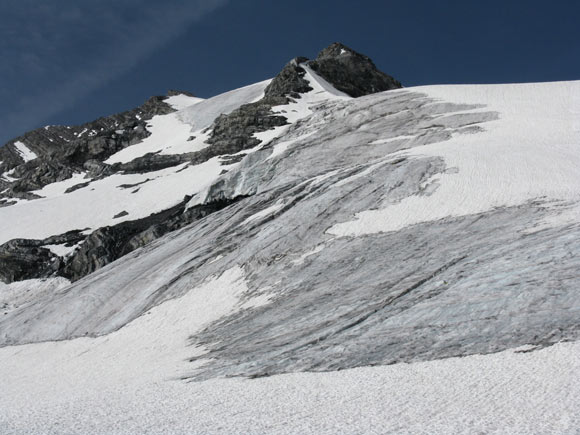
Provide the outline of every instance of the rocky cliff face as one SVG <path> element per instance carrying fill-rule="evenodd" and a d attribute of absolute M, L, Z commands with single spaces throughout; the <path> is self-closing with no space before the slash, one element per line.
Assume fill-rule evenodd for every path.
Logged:
<path fill-rule="evenodd" d="M 310 68 L 338 90 L 354 97 L 401 87 L 399 82 L 378 70 L 370 59 L 341 44 L 332 44 L 311 61 L 301 56 L 290 61 L 264 90 L 262 98 L 242 105 L 231 112 L 219 115 L 205 131 L 207 137 L 198 150 L 174 153 L 146 152 L 125 161 L 111 163 L 108 159 L 126 148 L 137 147 L 152 134 L 147 125 L 155 116 L 173 114 L 177 110 L 168 102 L 171 98 L 189 94 L 171 90 L 166 97 L 154 97 L 136 109 L 99 119 L 80 126 L 49 126 L 35 130 L 11 141 L 0 150 L 0 206 L 9 207 L 21 202 L 43 199 L 41 189 L 73 178 L 74 174 L 85 174 L 78 182 L 66 188 L 65 193 L 84 192 L 100 180 L 120 174 L 151 174 L 183 165 L 194 166 L 219 158 L 225 173 L 228 165 L 239 163 L 251 150 L 263 142 L 259 134 L 290 125 L 287 109 L 275 109 L 294 104 L 313 90 L 305 68 Z M 52 235 L 43 239 L 21 239 L 6 242 L 0 246 L 0 278 L 5 282 L 58 275 L 76 280 L 119 258 L 168 232 L 182 227 L 235 201 L 244 194 L 226 195 L 213 189 L 214 200 L 187 209 L 184 201 L 140 219 L 129 219 L 127 211 L 121 210 L 113 217 L 124 219 L 122 223 L 95 228 L 75 228 L 66 233 Z M 142 184 L 149 182 L 149 178 L 141 182 L 121 184 L 117 188 L 139 190 Z M 61 251 L 73 247 L 65 256 L 47 249 L 54 244 Z"/>
<path fill-rule="evenodd" d="M 32 192 L 49 184 L 70 178 L 75 171 L 87 171 L 89 176 L 94 178 L 109 175 L 112 171 L 102 162 L 117 151 L 139 142 L 149 136 L 146 126 L 147 120 L 158 114 L 172 113 L 174 109 L 163 101 L 167 97 L 152 97 L 140 107 L 129 111 L 106 117 L 78 126 L 47 126 L 27 133 L 9 142 L 0 149 L 0 187 L 0 206 L 13 204 L 12 198 L 33 199 L 39 197 Z M 29 153 L 21 151 L 22 146 Z"/>

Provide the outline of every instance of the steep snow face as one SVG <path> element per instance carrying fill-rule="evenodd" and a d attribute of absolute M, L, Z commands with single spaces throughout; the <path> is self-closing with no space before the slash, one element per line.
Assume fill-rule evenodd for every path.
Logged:
<path fill-rule="evenodd" d="M 205 100 L 201 98 L 194 97 L 184 94 L 176 94 L 178 95 L 173 95 L 165 99 L 164 102 L 168 104 L 174 108 L 174 109 L 179 111 Z"/>
<path fill-rule="evenodd" d="M 253 102 L 263 98 L 264 90 L 272 80 L 267 80 L 247 86 L 215 96 L 202 102 L 202 103 L 182 110 L 179 114 L 180 119 L 191 126 L 192 131 L 200 131 L 210 126 L 215 119 L 222 114 L 227 114 L 244 104 Z"/>
<path fill-rule="evenodd" d="M 572 212 L 562 215 L 566 222 L 580 222 L 580 209 L 576 206 L 580 198 L 580 134 L 578 127 L 578 118 L 580 87 L 578 82 L 559 83 L 465 86 L 432 86 L 415 88 L 414 91 L 423 92 L 433 99 L 460 104 L 484 104 L 486 108 L 473 111 L 494 110 L 500 114 L 499 119 L 485 125 L 485 132 L 468 135 L 458 135 L 445 142 L 418 147 L 401 155 L 411 158 L 422 156 L 442 157 L 448 167 L 458 169 L 452 173 L 438 174 L 425 182 L 439 185 L 430 195 L 412 196 L 388 207 L 358 213 L 355 220 L 333 226 L 328 233 L 340 236 L 355 236 L 397 230 L 409 225 L 455 216 L 460 216 L 484 212 L 495 208 L 521 205 L 533 200 L 541 200 L 554 206 L 573 206 Z"/>

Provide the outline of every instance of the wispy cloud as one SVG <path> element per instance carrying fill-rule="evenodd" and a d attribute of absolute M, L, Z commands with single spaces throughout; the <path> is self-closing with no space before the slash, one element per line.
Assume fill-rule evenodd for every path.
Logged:
<path fill-rule="evenodd" d="M 71 106 L 82 97 L 131 69 L 148 56 L 184 32 L 191 24 L 216 8 L 224 4 L 227 0 L 103 0 L 61 0 L 53 2 L 38 0 L 3 0 L 0 5 L 0 135 L 4 138 L 21 133 L 57 113 Z"/>

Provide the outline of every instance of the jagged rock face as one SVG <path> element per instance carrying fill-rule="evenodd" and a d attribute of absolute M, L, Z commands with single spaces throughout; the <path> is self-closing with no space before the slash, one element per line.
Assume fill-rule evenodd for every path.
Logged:
<path fill-rule="evenodd" d="M 290 61 L 272 81 L 265 90 L 265 96 L 272 97 L 282 97 L 289 96 L 293 98 L 299 98 L 301 93 L 305 93 L 312 90 L 308 81 L 304 79 L 305 71 L 299 64 L 309 61 L 304 57 L 299 57 Z"/>
<path fill-rule="evenodd" d="M 0 173 L 12 171 L 11 176 L 17 179 L 10 182 L 0 178 L 0 187 L 3 191 L 0 198 L 31 198 L 30 191 L 40 189 L 48 184 L 70 178 L 74 172 L 95 168 L 93 162 L 101 162 L 117 151 L 139 142 L 149 136 L 146 126 L 146 121 L 159 114 L 171 113 L 175 110 L 163 100 L 167 97 L 153 97 L 136 109 L 105 117 L 79 126 L 49 126 L 31 131 L 11 141 L 0 149 Z M 33 160 L 25 161 L 14 144 L 21 141 L 37 156 Z M 103 169 L 97 171 L 92 171 L 91 175 L 102 175 Z"/>
<path fill-rule="evenodd" d="M 276 115 L 271 111 L 271 107 L 278 103 L 283 104 L 286 102 L 277 98 L 265 98 L 257 102 L 244 105 L 230 114 L 221 116 L 217 118 L 213 126 L 213 131 L 211 137 L 207 140 L 211 145 L 210 151 L 213 155 L 232 154 L 258 145 L 260 141 L 254 137 L 255 133 L 266 131 L 279 126 L 287 125 L 287 120 L 284 116 Z"/>
<path fill-rule="evenodd" d="M 81 231 L 72 231 L 64 234 L 52 236 L 43 240 L 15 239 L 0 245 L 0 280 L 7 283 L 34 278 L 44 278 L 57 275 L 62 275 L 62 269 L 64 265 L 64 260 L 52 252 L 45 246 L 50 245 L 58 245 L 71 246 L 85 239 Z"/>
<path fill-rule="evenodd" d="M 183 203 L 162 212 L 154 214 L 144 219 L 124 222 L 114 226 L 103 227 L 89 235 L 80 248 L 68 259 L 58 274 L 75 281 L 85 276 L 142 246 L 147 244 L 169 232 L 174 231 L 225 207 L 238 200 L 240 198 L 218 200 L 207 204 L 197 206 L 186 210 L 186 203 L 190 198 L 186 198 Z"/>
<path fill-rule="evenodd" d="M 337 89 L 353 97 L 357 97 L 389 90 L 403 87 L 399 81 L 377 69 L 371 59 L 364 55 L 360 54 L 340 43 L 335 43 L 320 52 L 315 60 L 307 62 L 312 69 L 323 77 Z"/>
<path fill-rule="evenodd" d="M 0 280 L 7 283 L 34 278 L 42 278 L 51 276 L 56 274 L 60 268 L 60 259 L 48 249 L 41 247 L 42 241 L 33 240 L 15 239 L 0 246 Z"/>

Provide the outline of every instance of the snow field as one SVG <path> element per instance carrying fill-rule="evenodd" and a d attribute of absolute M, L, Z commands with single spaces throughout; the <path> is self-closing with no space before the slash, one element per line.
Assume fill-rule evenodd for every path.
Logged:
<path fill-rule="evenodd" d="M 74 184 L 71 179 L 45 186 L 42 190 L 35 192 L 45 198 L 22 202 L 14 206 L 0 208 L 0 221 L 13 223 L 0 227 L 0 244 L 15 238 L 41 239 L 75 229 L 94 229 L 128 220 L 139 219 L 168 208 L 182 201 L 185 195 L 192 194 L 202 190 L 217 178 L 222 170 L 229 166 L 222 166 L 217 157 L 195 166 L 182 165 L 144 174 L 117 174 L 92 182 L 85 187 L 64 195 L 64 190 Z M 118 218 L 113 217 L 122 211 L 127 211 L 128 215 Z M 77 175 L 75 179 L 78 183 L 83 182 L 82 175 Z"/>
<path fill-rule="evenodd" d="M 397 230 L 416 223 L 432 221 L 451 216 L 461 216 L 483 212 L 497 208 L 524 204 L 530 201 L 539 200 L 549 203 L 577 204 L 580 200 L 580 133 L 574 126 L 579 122 L 577 113 L 580 109 L 576 95 L 580 92 L 580 81 L 536 84 L 426 86 L 411 89 L 426 94 L 430 97 L 453 103 L 486 104 L 485 110 L 498 111 L 501 119 L 483 124 L 485 131 L 469 135 L 460 135 L 444 142 L 417 147 L 401 154 L 411 157 L 432 156 L 443 157 L 448 167 L 459 168 L 456 173 L 437 174 L 435 181 L 439 184 L 431 195 L 411 196 L 398 203 L 383 209 L 364 211 L 357 214 L 355 220 L 338 224 L 329 229 L 329 233 L 338 236 L 356 236 Z M 577 222 L 580 214 L 576 205 L 571 212 L 562 214 L 562 218 L 552 220 L 552 224 Z"/>
<path fill-rule="evenodd" d="M 188 337 L 212 321 L 232 312 L 268 303 L 264 296 L 240 304 L 240 299 L 247 290 L 242 269 L 235 267 L 203 283 L 180 298 L 163 303 L 121 329 L 107 336 L 0 348 L 0 427 L 4 434 L 44 433 L 49 434 L 88 433 L 386 433 L 543 433 L 574 434 L 580 426 L 580 343 L 564 343 L 531 352 L 507 351 L 495 354 L 322 373 L 299 373 L 256 379 L 218 379 L 201 382 L 186 382 L 179 379 L 195 367 L 186 359 L 204 352 L 187 346 Z"/>

